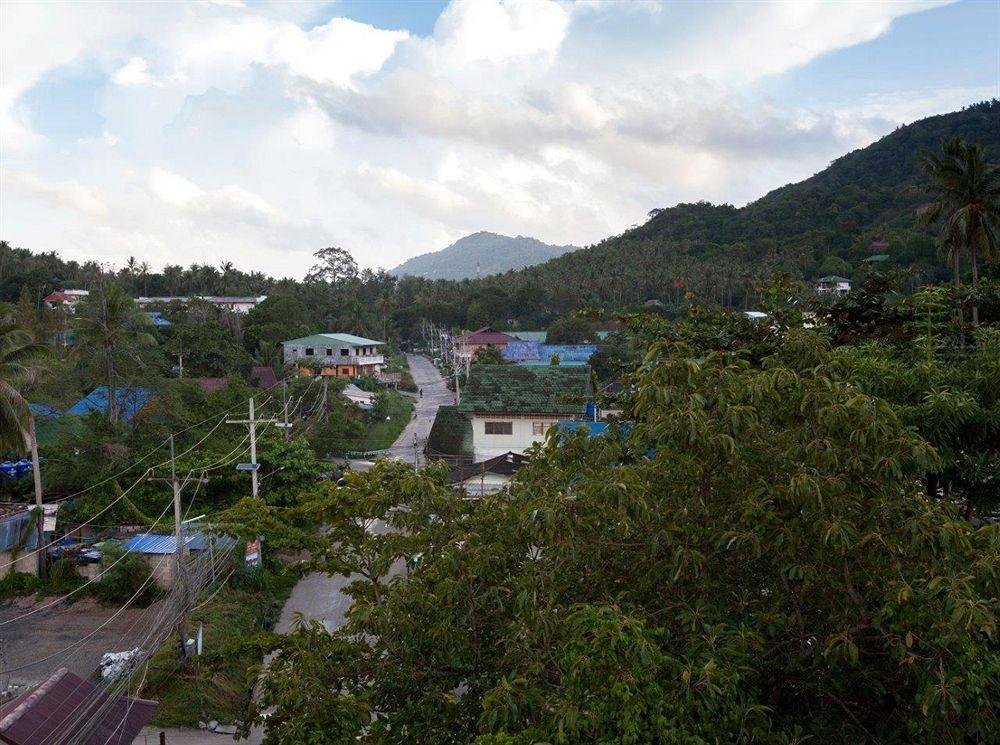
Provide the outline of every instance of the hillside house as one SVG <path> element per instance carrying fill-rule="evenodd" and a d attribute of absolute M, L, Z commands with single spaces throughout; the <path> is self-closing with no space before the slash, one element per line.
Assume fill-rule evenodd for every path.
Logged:
<path fill-rule="evenodd" d="M 85 290 L 71 289 L 55 291 L 43 298 L 43 302 L 50 308 L 62 308 L 73 313 L 78 302 L 89 295 L 89 291 Z"/>
<path fill-rule="evenodd" d="M 829 275 L 818 279 L 814 290 L 819 294 L 830 295 L 836 297 L 840 297 L 851 291 L 851 283 L 849 279 L 833 275 Z"/>
<path fill-rule="evenodd" d="M 535 443 L 543 442 L 549 429 L 561 420 L 585 417 L 592 394 L 590 368 L 586 366 L 540 366 L 474 365 L 462 392 L 459 409 L 471 419 L 473 457 L 475 461 L 484 461 L 510 452 L 523 453 Z"/>
<path fill-rule="evenodd" d="M 498 331 L 491 327 L 487 326 L 459 336 L 455 340 L 455 352 L 457 357 L 464 361 L 470 360 L 478 349 L 486 347 L 493 347 L 502 350 L 510 343 L 519 341 L 516 337 Z"/>
<path fill-rule="evenodd" d="M 267 299 L 267 296 L 194 296 L 193 299 L 205 301 L 221 309 L 232 313 L 245 314 Z M 135 299 L 135 303 L 140 307 L 145 307 L 150 305 L 167 304 L 175 302 L 185 304 L 193 298 L 185 296 L 161 296 L 149 297 L 141 296 Z"/>
<path fill-rule="evenodd" d="M 368 375 L 377 376 L 386 362 L 379 348 L 385 343 L 345 333 L 321 333 L 283 342 L 283 356 L 285 364 L 307 364 L 311 366 L 319 366 L 322 374 L 336 377 L 355 378 Z"/>

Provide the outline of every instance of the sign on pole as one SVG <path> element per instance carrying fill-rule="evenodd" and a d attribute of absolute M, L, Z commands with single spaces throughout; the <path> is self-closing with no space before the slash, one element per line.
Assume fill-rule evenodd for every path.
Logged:
<path fill-rule="evenodd" d="M 261 566 L 260 538 L 246 542 L 245 561 L 248 566 L 257 567 Z"/>

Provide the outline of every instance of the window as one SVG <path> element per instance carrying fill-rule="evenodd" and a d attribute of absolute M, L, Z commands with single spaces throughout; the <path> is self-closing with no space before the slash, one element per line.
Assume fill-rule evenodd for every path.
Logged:
<path fill-rule="evenodd" d="M 487 421 L 485 424 L 485 434 L 490 435 L 513 435 L 513 422 L 495 422 Z"/>
<path fill-rule="evenodd" d="M 540 421 L 533 421 L 532 424 L 533 435 L 541 436 L 545 435 L 546 432 L 549 427 L 550 426 L 548 422 Z"/>
<path fill-rule="evenodd" d="M 343 356 L 348 356 L 349 354 L 349 349 L 347 348 L 340 348 L 340 355 Z"/>
<path fill-rule="evenodd" d="M 333 356 L 332 348 L 327 348 L 326 351 L 326 356 Z"/>
<path fill-rule="evenodd" d="M 307 356 L 313 356 L 314 354 L 314 349 L 312 348 L 306 347 L 304 353 Z"/>

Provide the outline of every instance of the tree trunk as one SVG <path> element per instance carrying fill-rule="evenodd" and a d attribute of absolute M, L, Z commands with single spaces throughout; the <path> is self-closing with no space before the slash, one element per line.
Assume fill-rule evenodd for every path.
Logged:
<path fill-rule="evenodd" d="M 106 347 L 106 359 L 105 363 L 106 369 L 105 371 L 107 383 L 108 399 L 108 407 L 107 411 L 109 422 L 114 425 L 117 421 L 117 405 L 115 391 L 113 356 L 112 351 L 110 347 Z"/>
<path fill-rule="evenodd" d="M 37 512 L 37 533 L 38 537 L 37 554 L 37 577 L 43 577 L 45 573 L 45 556 L 47 552 L 43 550 L 44 542 L 44 516 L 41 478 L 34 417 L 29 410 L 28 419 L 28 429 L 22 433 L 31 455 L 35 501 Z"/>
<path fill-rule="evenodd" d="M 960 269 L 960 251 L 956 250 L 953 263 L 954 269 L 954 282 L 956 290 L 957 316 L 960 336 L 963 348 L 964 346 L 964 316 L 961 298 L 960 297 L 961 284 Z"/>
<path fill-rule="evenodd" d="M 974 246 L 969 246 L 972 274 L 972 285 L 974 295 L 972 309 L 972 322 L 974 327 L 979 327 L 978 304 L 975 296 L 978 286 L 978 270 L 977 253 Z"/>

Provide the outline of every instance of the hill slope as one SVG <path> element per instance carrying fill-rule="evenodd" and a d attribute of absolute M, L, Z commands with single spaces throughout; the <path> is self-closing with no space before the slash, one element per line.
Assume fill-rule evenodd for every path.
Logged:
<path fill-rule="evenodd" d="M 565 253 L 577 250 L 576 246 L 557 246 L 544 243 L 534 238 L 522 236 L 512 237 L 481 231 L 460 239 L 444 249 L 413 257 L 389 272 L 397 276 L 411 275 L 434 279 L 448 279 L 457 280 L 497 274 L 538 264 Z"/>
<path fill-rule="evenodd" d="M 700 299 L 746 308 L 758 301 L 755 288 L 777 270 L 808 280 L 826 274 L 861 277 L 865 258 L 874 253 L 888 253 L 891 259 L 881 266 L 907 269 L 914 284 L 946 278 L 948 269 L 937 255 L 933 233 L 916 225 L 915 208 L 925 199 L 919 190 L 925 180 L 917 165 L 921 147 L 939 148 L 942 140 L 957 134 L 985 146 L 989 162 L 1000 162 L 1000 101 L 994 100 L 906 125 L 869 146 L 843 156 L 821 172 L 801 182 L 779 188 L 743 208 L 699 202 L 653 211 L 647 223 L 587 248 L 485 283 L 502 284 L 513 296 L 520 287 L 536 288 L 541 297 L 536 311 L 547 316 L 584 306 L 623 307 L 654 299 L 674 303 L 689 293 Z M 889 248 L 870 248 L 873 241 L 886 241 Z"/>

